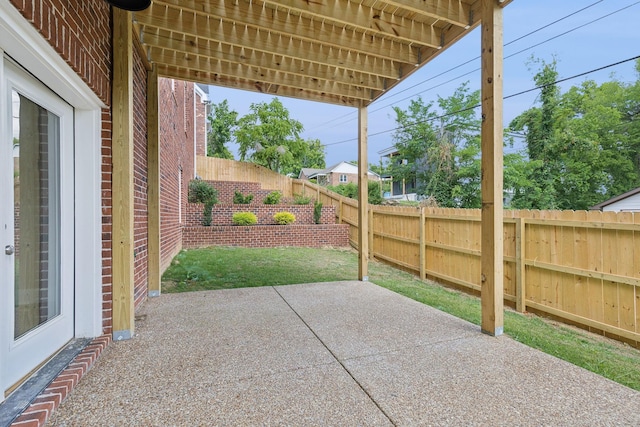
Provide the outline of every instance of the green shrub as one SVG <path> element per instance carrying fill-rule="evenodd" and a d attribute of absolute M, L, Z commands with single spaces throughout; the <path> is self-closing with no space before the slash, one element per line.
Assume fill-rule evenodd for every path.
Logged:
<path fill-rule="evenodd" d="M 266 196 L 264 200 L 264 204 L 273 205 L 275 205 L 279 203 L 282 196 L 282 193 L 279 191 L 273 191 Z"/>
<path fill-rule="evenodd" d="M 218 193 L 211 184 L 205 181 L 199 179 L 190 181 L 188 191 L 188 201 L 191 203 L 203 203 L 212 202 L 213 204 L 217 203 L 217 199 Z"/>
<path fill-rule="evenodd" d="M 253 199 L 254 196 L 251 194 L 249 194 L 245 196 L 243 194 L 236 190 L 234 193 L 233 202 L 235 204 L 250 204 Z"/>
<path fill-rule="evenodd" d="M 340 184 L 336 186 L 330 186 L 332 185 L 326 186 L 328 190 L 335 192 L 343 196 L 348 197 L 354 199 L 358 199 L 358 186 L 354 183 L 351 182 L 346 184 Z"/>
<path fill-rule="evenodd" d="M 336 186 L 327 186 L 327 190 L 328 189 L 341 195 L 347 197 L 354 199 L 358 199 L 358 186 L 354 183 L 349 183 L 347 184 L 340 184 Z M 368 180 L 368 203 L 373 204 L 381 204 L 383 200 L 381 195 L 380 184 L 378 181 Z"/>
<path fill-rule="evenodd" d="M 218 201 L 218 192 L 208 182 L 201 180 L 193 180 L 189 182 L 188 197 L 188 201 L 191 203 L 204 203 L 203 217 L 202 224 L 205 226 L 210 226 L 212 221 L 212 208 Z"/>
<path fill-rule="evenodd" d="M 314 223 L 316 224 L 320 224 L 321 222 L 322 209 L 323 205 L 321 202 L 316 201 L 314 204 Z"/>
<path fill-rule="evenodd" d="M 235 212 L 232 217 L 232 222 L 236 225 L 246 226 L 253 225 L 257 224 L 257 217 L 254 213 L 250 212 Z"/>
<path fill-rule="evenodd" d="M 287 225 L 292 223 L 295 222 L 295 215 L 289 212 L 277 212 L 273 217 L 277 225 Z"/>
<path fill-rule="evenodd" d="M 310 203 L 311 201 L 311 197 L 302 195 L 300 194 L 294 194 L 294 199 L 293 203 L 297 205 L 306 205 Z"/>
<path fill-rule="evenodd" d="M 211 226 L 212 220 L 212 210 L 214 203 L 210 201 L 204 204 L 203 218 L 202 223 L 205 226 Z"/>

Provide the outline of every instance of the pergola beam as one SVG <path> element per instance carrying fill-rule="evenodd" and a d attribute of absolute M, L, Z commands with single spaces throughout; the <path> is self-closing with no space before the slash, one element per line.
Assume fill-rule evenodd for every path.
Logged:
<path fill-rule="evenodd" d="M 482 154 L 481 167 L 482 172 L 481 183 L 482 201 L 481 224 L 481 328 L 483 332 L 496 337 L 503 333 L 503 217 L 503 60 L 503 25 L 502 10 L 499 0 L 482 0 L 481 71 L 482 120 L 481 137 L 481 150 Z"/>

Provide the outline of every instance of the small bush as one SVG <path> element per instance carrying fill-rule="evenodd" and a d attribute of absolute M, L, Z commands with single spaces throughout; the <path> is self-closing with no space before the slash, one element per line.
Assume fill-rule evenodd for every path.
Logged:
<path fill-rule="evenodd" d="M 257 224 L 257 217 L 254 213 L 250 212 L 238 212 L 233 214 L 232 218 L 232 222 L 236 225 L 246 226 L 253 225 Z"/>
<path fill-rule="evenodd" d="M 294 194 L 294 199 L 293 203 L 297 205 L 306 205 L 310 203 L 311 201 L 311 197 L 306 196 L 299 194 Z"/>
<path fill-rule="evenodd" d="M 211 226 L 212 222 L 212 210 L 214 203 L 210 201 L 204 204 L 203 218 L 202 223 L 205 226 Z"/>
<path fill-rule="evenodd" d="M 254 196 L 251 194 L 249 194 L 245 196 L 241 193 L 239 191 L 235 191 L 234 193 L 233 202 L 235 204 L 250 204 L 253 199 Z"/>
<path fill-rule="evenodd" d="M 264 200 L 264 204 L 271 205 L 275 205 L 279 203 L 282 196 L 282 193 L 279 191 L 273 191 L 266 196 Z"/>
<path fill-rule="evenodd" d="M 214 204 L 218 201 L 217 199 L 218 193 L 211 184 L 205 181 L 201 180 L 193 180 L 189 182 L 188 195 L 188 201 L 191 203 L 205 203 L 210 202 Z"/>
<path fill-rule="evenodd" d="M 322 209 L 323 205 L 321 202 L 316 201 L 314 204 L 314 223 L 316 224 L 320 224 L 321 222 Z"/>
<path fill-rule="evenodd" d="M 188 197 L 188 201 L 191 203 L 204 203 L 203 217 L 202 224 L 205 226 L 210 226 L 212 221 L 212 208 L 218 201 L 218 192 L 208 182 L 200 180 L 193 180 L 189 182 Z"/>
<path fill-rule="evenodd" d="M 292 223 L 295 222 L 295 215 L 289 212 L 277 212 L 273 217 L 277 225 L 287 225 Z"/>

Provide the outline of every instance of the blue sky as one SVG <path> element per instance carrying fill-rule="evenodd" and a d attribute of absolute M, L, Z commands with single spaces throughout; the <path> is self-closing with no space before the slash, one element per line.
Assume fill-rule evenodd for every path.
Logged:
<path fill-rule="evenodd" d="M 505 56 L 504 69 L 504 96 L 535 87 L 532 78 L 538 66 L 528 63 L 532 56 L 549 62 L 555 57 L 560 78 L 565 78 L 640 55 L 640 0 L 514 0 L 504 11 L 504 26 Z M 450 96 L 461 83 L 468 81 L 471 89 L 480 89 L 479 58 L 450 72 L 454 67 L 480 56 L 480 32 L 478 28 L 466 37 L 423 67 L 369 107 L 369 163 L 379 163 L 379 151 L 394 145 L 392 129 L 396 126 L 392 106 L 406 108 L 411 98 L 420 96 L 427 101 Z M 290 112 L 290 116 L 304 124 L 303 138 L 316 138 L 326 145 L 327 166 L 343 160 L 357 160 L 357 109 L 280 97 L 281 101 Z M 210 91 L 211 102 L 218 103 L 227 98 L 231 108 L 241 116 L 247 114 L 252 103 L 269 102 L 273 98 L 256 93 L 211 86 Z M 624 82 L 633 82 L 637 78 L 632 61 L 562 83 L 563 91 L 586 80 L 607 81 L 613 77 Z M 523 111 L 535 105 L 538 91 L 504 100 L 504 125 Z M 510 44 L 514 40 L 580 10 L 584 10 Z"/>

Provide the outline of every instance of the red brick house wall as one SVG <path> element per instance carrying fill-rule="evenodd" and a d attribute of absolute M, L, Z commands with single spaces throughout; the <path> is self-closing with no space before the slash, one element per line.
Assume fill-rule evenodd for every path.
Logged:
<path fill-rule="evenodd" d="M 206 156 L 206 142 L 207 134 L 206 136 L 207 116 L 207 106 L 204 102 L 205 100 L 201 98 L 200 94 L 196 92 L 195 114 L 196 120 L 196 155 L 202 156 Z"/>
<path fill-rule="evenodd" d="M 182 249 L 182 228 L 184 221 L 185 209 L 188 198 L 188 184 L 194 175 L 194 92 L 193 83 L 163 78 L 159 78 L 159 113 L 160 173 L 161 259 L 161 270 L 164 271 L 173 257 Z"/>
<path fill-rule="evenodd" d="M 147 268 L 148 256 L 148 196 L 148 169 L 147 154 L 148 150 L 147 129 L 147 103 L 146 99 L 147 85 L 147 71 L 142 60 L 134 49 L 133 116 L 134 142 L 134 174 L 133 178 L 134 184 L 134 296 L 136 309 L 146 298 L 148 293 L 148 272 Z"/>

